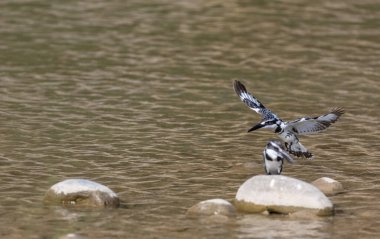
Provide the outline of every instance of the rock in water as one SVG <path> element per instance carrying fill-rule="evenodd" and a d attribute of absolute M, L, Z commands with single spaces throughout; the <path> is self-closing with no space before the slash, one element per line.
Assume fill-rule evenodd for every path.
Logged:
<path fill-rule="evenodd" d="M 87 239 L 87 238 L 78 234 L 73 233 L 69 233 L 69 234 L 59 237 L 58 239 Z"/>
<path fill-rule="evenodd" d="M 188 209 L 188 214 L 193 215 L 218 215 L 231 216 L 235 215 L 236 211 L 235 207 L 229 202 L 227 200 L 221 199 L 209 199 L 211 200 L 202 201 Z"/>
<path fill-rule="evenodd" d="M 303 181 L 293 178 L 280 175 L 259 175 L 249 179 L 241 185 L 236 195 L 235 201 L 235 205 L 238 210 L 254 213 L 260 213 L 266 210 L 270 212 L 283 213 L 287 214 L 303 210 L 307 210 L 321 216 L 333 214 L 333 205 L 329 199 L 318 189 L 314 186 Z"/>
<path fill-rule="evenodd" d="M 326 177 L 322 177 L 312 182 L 312 184 L 320 190 L 325 194 L 331 196 L 331 195 L 335 195 L 344 191 L 343 187 L 341 183 L 333 179 Z"/>
<path fill-rule="evenodd" d="M 45 195 L 44 201 L 48 203 L 54 203 L 61 204 L 69 206 L 84 207 L 118 207 L 120 203 L 119 199 L 115 193 L 110 189 L 103 185 L 89 180 L 81 179 L 69 179 L 58 183 L 54 185 L 49 189 Z"/>

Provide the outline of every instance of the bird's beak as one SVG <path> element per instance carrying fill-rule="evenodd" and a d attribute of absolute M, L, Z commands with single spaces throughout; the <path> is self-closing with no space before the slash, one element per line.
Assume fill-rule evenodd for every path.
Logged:
<path fill-rule="evenodd" d="M 265 126 L 266 125 L 262 122 L 261 122 L 257 124 L 248 130 L 248 132 L 250 132 L 261 128 Z"/>

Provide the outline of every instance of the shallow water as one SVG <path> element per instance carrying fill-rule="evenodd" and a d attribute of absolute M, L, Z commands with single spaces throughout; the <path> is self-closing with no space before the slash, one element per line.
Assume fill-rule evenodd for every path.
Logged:
<path fill-rule="evenodd" d="M 92 238 L 373 238 L 380 234 L 380 183 L 379 125 L 380 89 L 380 5 L 378 1 L 311 1 L 294 0 L 270 2 L 262 1 L 139 1 L 106 0 L 88 1 L 6 0 L 0 2 L 0 201 L 0 237 L 5 238 L 54 238 L 73 232 Z M 233 199 L 240 184 L 253 175 L 263 173 L 261 153 L 268 139 L 277 137 L 269 131 L 245 132 L 260 118 L 239 101 L 232 88 L 233 79 L 239 79 L 268 107 L 285 120 L 322 114 L 334 106 L 343 106 L 347 112 L 340 121 L 323 134 L 302 138 L 302 143 L 316 155 L 313 161 L 299 160 L 293 165 L 285 165 L 283 174 L 310 182 L 324 175 L 342 182 L 347 191 L 330 198 L 336 206 L 336 215 L 328 218 L 298 219 L 281 216 L 241 215 L 231 219 L 196 219 L 185 217 L 186 210 L 199 201 L 214 198 Z M 55 183 L 68 178 L 86 178 L 107 185 L 117 193 L 123 202 L 118 210 L 76 210 L 44 205 L 42 199 L 47 189 Z"/>

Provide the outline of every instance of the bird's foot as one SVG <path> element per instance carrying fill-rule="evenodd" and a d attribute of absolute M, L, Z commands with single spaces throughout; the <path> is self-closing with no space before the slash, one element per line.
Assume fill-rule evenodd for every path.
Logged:
<path fill-rule="evenodd" d="M 289 149 L 288 152 L 293 155 L 297 157 L 305 157 L 307 159 L 312 160 L 313 158 L 313 154 L 309 152 L 294 151 Z"/>

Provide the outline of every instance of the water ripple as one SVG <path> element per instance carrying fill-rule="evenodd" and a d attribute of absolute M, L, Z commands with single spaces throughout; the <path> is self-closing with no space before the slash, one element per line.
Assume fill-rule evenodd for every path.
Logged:
<path fill-rule="evenodd" d="M 276 237 L 345 238 L 349 237 L 374 238 L 378 234 L 379 160 L 379 67 L 380 57 L 377 1 L 323 1 L 313 2 L 286 0 L 274 2 L 224 1 L 107 1 L 97 0 L 89 4 L 84 1 L 74 3 L 26 0 L 0 2 L 1 23 L 0 56 L 0 111 L 1 119 L 0 136 L 1 225 L 2 237 L 13 238 L 58 237 L 73 231 L 95 238 L 115 237 L 162 238 L 211 238 Z M 345 192 L 331 198 L 338 211 L 333 218 L 305 221 L 274 216 L 241 215 L 226 222 L 186 219 L 185 210 L 199 201 L 217 197 L 232 199 L 241 183 L 252 175 L 263 174 L 261 153 L 267 140 L 276 136 L 266 130 L 247 134 L 246 130 L 259 120 L 259 116 L 242 104 L 232 90 L 232 81 L 236 79 L 242 80 L 259 99 L 285 120 L 323 114 L 336 105 L 344 107 L 347 112 L 340 121 L 323 134 L 302 138 L 302 142 L 317 156 L 313 161 L 299 160 L 293 165 L 285 165 L 284 174 L 310 182 L 325 175 L 343 182 Z M 46 190 L 53 184 L 67 178 L 85 178 L 95 180 L 112 188 L 122 198 L 122 209 L 109 211 L 77 210 L 43 206 L 41 201 Z"/>

